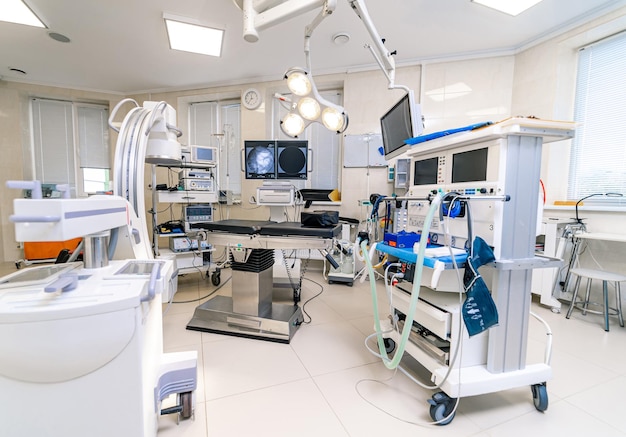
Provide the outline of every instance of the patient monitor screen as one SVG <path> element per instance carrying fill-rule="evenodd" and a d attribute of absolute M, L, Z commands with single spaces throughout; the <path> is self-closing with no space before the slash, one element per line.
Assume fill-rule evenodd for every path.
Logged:
<path fill-rule="evenodd" d="M 437 183 L 438 163 L 438 157 L 434 157 L 432 158 L 415 161 L 414 166 L 414 174 L 413 185 L 428 185 Z"/>
<path fill-rule="evenodd" d="M 472 150 L 453 154 L 452 165 L 452 183 L 468 182 L 481 181 L 485 181 L 487 177 L 487 168 L 488 148 L 482 148 L 480 149 Z"/>
<path fill-rule="evenodd" d="M 246 179 L 275 179 L 276 170 L 275 169 L 275 144 L 271 141 L 267 142 L 257 141 L 246 141 L 245 146 L 245 170 Z"/>

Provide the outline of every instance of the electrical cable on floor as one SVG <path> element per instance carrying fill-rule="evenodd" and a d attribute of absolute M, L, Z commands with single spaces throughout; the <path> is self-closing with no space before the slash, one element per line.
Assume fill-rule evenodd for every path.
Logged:
<path fill-rule="evenodd" d="M 197 302 L 203 300 L 212 296 L 218 291 L 227 283 L 231 280 L 232 276 L 230 277 L 229 277 L 213 290 L 208 294 L 202 297 L 195 299 L 183 301 L 172 301 L 173 304 L 181 304 Z"/>
<path fill-rule="evenodd" d="M 305 307 L 306 305 L 314 299 L 318 297 L 324 292 L 324 288 L 323 285 L 311 279 L 304 277 L 303 276 L 302 280 L 306 280 L 311 282 L 320 287 L 320 291 L 316 294 L 307 300 L 302 304 L 301 309 L 304 315 L 306 315 L 309 319 L 309 321 L 304 321 L 300 324 L 310 324 L 312 321 L 312 317 L 306 312 Z"/>
<path fill-rule="evenodd" d="M 438 421 L 426 422 L 418 422 L 402 418 L 389 412 L 366 398 L 359 390 L 359 385 L 366 382 L 372 382 L 381 384 L 392 389 L 394 389 L 386 383 L 395 377 L 397 370 L 402 368 L 398 367 L 393 371 L 393 374 L 388 378 L 384 380 L 366 379 L 358 380 L 355 386 L 355 389 L 361 398 L 370 405 L 388 416 L 405 423 L 412 425 L 425 427 L 429 426 L 436 425 L 448 419 L 447 416 Z M 460 399 L 457 398 L 454 408 L 450 414 L 455 414 Z M 421 402 L 421 399 L 413 398 L 417 401 Z"/>

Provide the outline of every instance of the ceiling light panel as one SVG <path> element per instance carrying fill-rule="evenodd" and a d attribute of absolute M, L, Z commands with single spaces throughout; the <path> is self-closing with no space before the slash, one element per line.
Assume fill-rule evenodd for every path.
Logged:
<path fill-rule="evenodd" d="M 530 8 L 538 3 L 543 0 L 475 0 L 471 0 L 471 1 L 505 13 L 510 15 L 515 16 L 521 13 Z"/>
<path fill-rule="evenodd" d="M 26 25 L 43 28 L 46 28 L 45 24 L 40 20 L 22 0 L 3 0 L 0 9 L 0 21 L 4 21 L 13 23 Z"/>
<path fill-rule="evenodd" d="M 171 49 L 213 56 L 221 56 L 222 43 L 224 31 L 222 30 L 185 22 L 168 18 L 165 19 Z"/>

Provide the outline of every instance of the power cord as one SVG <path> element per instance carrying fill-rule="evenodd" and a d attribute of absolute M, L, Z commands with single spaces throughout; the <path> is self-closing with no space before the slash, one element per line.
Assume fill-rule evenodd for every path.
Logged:
<path fill-rule="evenodd" d="M 303 321 L 299 323 L 299 325 L 304 324 L 310 324 L 312 321 L 312 317 L 306 312 L 305 308 L 307 304 L 313 300 L 321 295 L 324 291 L 324 286 L 319 283 L 311 279 L 305 277 L 301 280 L 306 280 L 313 283 L 318 286 L 320 287 L 320 291 L 316 294 L 307 300 L 302 304 L 301 309 L 304 315 L 305 315 L 310 319 L 307 321 Z"/>

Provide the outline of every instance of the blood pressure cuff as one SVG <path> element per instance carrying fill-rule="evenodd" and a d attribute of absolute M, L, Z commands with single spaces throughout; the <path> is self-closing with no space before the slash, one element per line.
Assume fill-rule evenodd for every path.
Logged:
<path fill-rule="evenodd" d="M 470 337 L 471 336 L 478 334 L 493 326 L 498 324 L 498 315 L 496 305 L 492 298 L 489 290 L 481 275 L 478 272 L 479 267 L 494 261 L 495 257 L 492 250 L 482 238 L 476 237 L 472 243 L 472 250 L 467 260 L 463 279 L 466 293 L 466 298 L 462 308 L 462 315 Z"/>
<path fill-rule="evenodd" d="M 306 227 L 325 227 L 334 226 L 338 224 L 339 215 L 338 211 L 316 211 L 312 212 L 301 212 L 301 224 Z"/>

